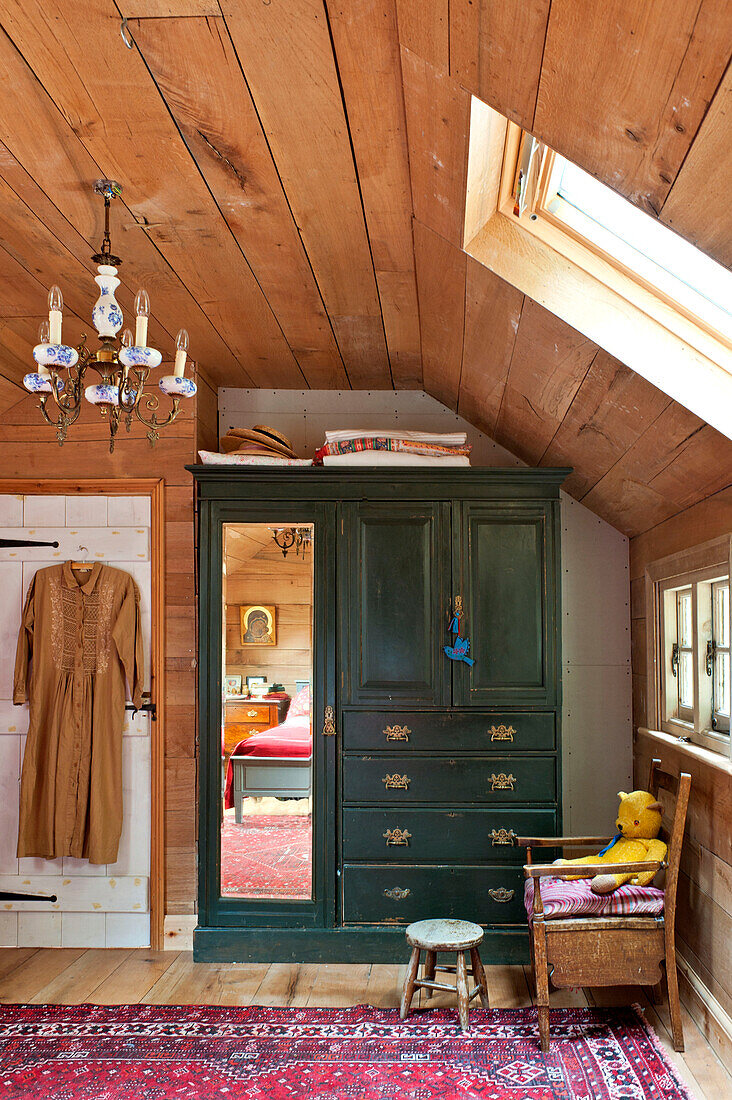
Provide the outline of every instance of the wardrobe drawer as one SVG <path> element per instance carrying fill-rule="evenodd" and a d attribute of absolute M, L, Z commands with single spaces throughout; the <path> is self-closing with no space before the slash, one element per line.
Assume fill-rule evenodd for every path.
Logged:
<path fill-rule="evenodd" d="M 345 802 L 378 802 L 385 806 L 409 803 L 441 803 L 451 808 L 458 804 L 539 802 L 550 803 L 556 801 L 556 762 L 554 756 L 520 757 L 495 757 L 463 756 L 451 758 L 411 754 L 407 756 L 390 755 L 349 757 L 343 759 L 343 797 Z"/>
<path fill-rule="evenodd" d="M 457 867 L 434 866 L 344 865 L 343 870 L 343 923 L 378 923 L 403 924 L 437 915 L 492 925 L 511 924 L 526 924 L 523 900 L 523 870 L 519 867 L 509 866 L 497 867 L 469 865 Z"/>
<path fill-rule="evenodd" d="M 389 862 L 473 860 L 494 863 L 526 863 L 526 850 L 513 844 L 514 836 L 556 836 L 556 814 L 554 809 L 532 810 L 493 809 L 479 810 L 422 809 L 370 807 L 345 809 L 343 813 L 342 850 L 344 862 L 357 860 Z"/>
<path fill-rule="evenodd" d="M 379 750 L 415 752 L 426 751 L 468 751 L 481 753 L 515 751 L 552 751 L 556 744 L 556 721 L 554 712 L 545 713 L 513 711 L 470 713 L 440 712 L 383 712 L 345 712 L 343 716 L 343 746 L 345 751 L 372 751 Z"/>

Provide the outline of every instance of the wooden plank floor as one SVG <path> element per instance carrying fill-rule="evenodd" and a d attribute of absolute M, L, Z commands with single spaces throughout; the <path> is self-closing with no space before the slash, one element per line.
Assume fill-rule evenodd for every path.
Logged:
<path fill-rule="evenodd" d="M 191 952 L 183 951 L 0 948 L 0 1003 L 143 1003 L 338 1007 L 365 1003 L 384 1008 L 398 1006 L 406 966 L 370 964 L 194 964 Z M 640 989 L 613 988 L 609 989 L 561 990 L 552 993 L 553 1006 L 622 1005 L 641 1000 L 648 1020 L 692 1094 L 702 1100 L 713 1100 L 732 1095 L 732 1080 L 689 1015 L 684 1011 L 686 1051 L 682 1056 L 672 1051 L 667 1005 L 652 1006 Z M 526 968 L 519 966 L 486 966 L 492 1007 L 522 1007 L 533 1003 L 531 985 Z M 454 1006 L 454 998 L 440 992 L 428 1000 L 421 990 L 422 1007 Z"/>

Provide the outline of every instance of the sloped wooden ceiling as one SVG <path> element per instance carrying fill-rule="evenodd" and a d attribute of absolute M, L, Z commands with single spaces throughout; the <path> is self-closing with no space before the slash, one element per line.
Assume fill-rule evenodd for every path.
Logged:
<path fill-rule="evenodd" d="M 569 491 L 630 535 L 648 528 L 727 484 L 732 466 L 730 441 L 462 252 L 470 98 L 473 92 L 724 262 L 732 258 L 732 216 L 725 195 L 730 172 L 729 111 L 732 8 L 721 0 L 532 0 L 117 0 L 0 0 L 0 408 L 16 402 L 49 285 L 61 282 L 67 306 L 65 333 L 76 339 L 87 325 L 103 214 L 90 184 L 102 174 L 122 181 L 124 196 L 114 209 L 114 244 L 122 255 L 120 302 L 129 313 L 138 284 L 147 286 L 152 302 L 151 339 L 168 353 L 181 323 L 190 331 L 192 355 L 217 385 L 298 388 L 424 388 L 531 463 L 574 465 Z M 119 35 L 123 16 L 135 47 L 129 51 Z"/>

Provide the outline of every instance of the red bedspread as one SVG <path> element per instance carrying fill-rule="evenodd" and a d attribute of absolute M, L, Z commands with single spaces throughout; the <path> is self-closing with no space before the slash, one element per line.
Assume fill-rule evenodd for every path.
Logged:
<path fill-rule="evenodd" d="M 280 725 L 253 735 L 237 744 L 230 755 L 239 757 L 246 756 L 260 758 L 309 758 L 312 753 L 312 729 L 309 717 L 288 718 Z M 228 809 L 233 808 L 233 767 L 229 758 L 227 765 L 224 805 Z"/>

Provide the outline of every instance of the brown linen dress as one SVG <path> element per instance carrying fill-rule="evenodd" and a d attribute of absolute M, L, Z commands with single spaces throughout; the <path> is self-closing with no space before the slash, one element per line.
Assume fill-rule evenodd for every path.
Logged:
<path fill-rule="evenodd" d="M 132 577 L 120 570 L 96 562 L 90 572 L 74 571 L 69 562 L 38 570 L 28 591 L 17 647 L 13 703 L 30 702 L 30 721 L 21 778 L 18 856 L 87 858 L 94 864 L 115 862 L 122 825 L 122 732 L 124 723 L 125 679 L 135 706 L 141 706 L 143 658 L 139 592 Z"/>

